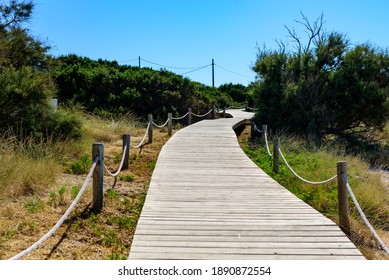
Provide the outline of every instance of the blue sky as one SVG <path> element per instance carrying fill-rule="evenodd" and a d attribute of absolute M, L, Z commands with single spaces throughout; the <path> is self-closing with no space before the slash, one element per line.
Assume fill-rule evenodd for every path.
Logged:
<path fill-rule="evenodd" d="M 331 0 L 321 1 L 241 0 L 92 0 L 35 0 L 36 7 L 29 28 L 33 34 L 46 41 L 53 47 L 51 53 L 56 56 L 71 53 L 96 59 L 100 58 L 118 61 L 122 64 L 138 65 L 138 56 L 145 60 L 167 66 L 187 68 L 205 66 L 211 64 L 211 60 L 215 59 L 215 86 L 231 82 L 246 85 L 254 80 L 255 74 L 250 68 L 255 62 L 258 46 L 266 45 L 268 49 L 276 48 L 275 39 L 289 41 L 285 27 L 298 27 L 294 20 L 301 20 L 300 11 L 313 21 L 324 12 L 325 29 L 347 34 L 352 43 L 369 42 L 381 48 L 389 48 L 389 0 L 369 1 L 349 1 Z M 211 66 L 200 70 L 184 74 L 192 80 L 211 85 Z M 194 69 L 165 68 L 181 75 Z M 142 61 L 142 66 L 159 69 L 159 66 Z"/>

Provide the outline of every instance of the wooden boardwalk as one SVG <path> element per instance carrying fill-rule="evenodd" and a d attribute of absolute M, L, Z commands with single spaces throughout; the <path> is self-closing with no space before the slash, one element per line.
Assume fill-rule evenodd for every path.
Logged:
<path fill-rule="evenodd" d="M 165 145 L 161 151 L 154 171 L 144 206 L 138 223 L 128 259 L 318 259 L 365 259 L 362 255 L 338 227 L 337 225 L 296 197 L 268 176 L 251 161 L 240 148 L 232 127 L 239 122 L 252 116 L 248 113 L 236 110 L 230 110 L 234 118 L 202 121 L 178 131 Z"/>

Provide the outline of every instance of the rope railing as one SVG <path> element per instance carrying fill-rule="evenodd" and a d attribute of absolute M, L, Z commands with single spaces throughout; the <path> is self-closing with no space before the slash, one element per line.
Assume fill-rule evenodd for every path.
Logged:
<path fill-rule="evenodd" d="M 266 148 L 267 149 L 267 153 L 268 153 L 271 158 L 273 155 L 270 151 L 270 150 L 267 137 L 267 133 L 268 132 L 264 131 L 264 136 Z"/>
<path fill-rule="evenodd" d="M 264 130 L 260 130 L 255 123 L 254 121 L 253 124 L 254 128 L 257 132 L 262 133 L 264 132 Z"/>
<path fill-rule="evenodd" d="M 149 122 L 146 129 L 145 133 L 142 139 L 138 145 L 134 145 L 130 144 L 131 147 L 134 148 L 138 148 L 144 145 L 146 138 L 146 137 L 148 134 L 150 127 L 151 123 Z"/>
<path fill-rule="evenodd" d="M 226 113 L 225 112 L 226 109 L 215 108 L 215 111 L 220 114 L 222 113 Z"/>
<path fill-rule="evenodd" d="M 188 111 L 186 114 L 180 117 L 172 117 L 173 120 L 179 120 L 183 119 L 187 116 L 188 116 L 190 112 Z"/>
<path fill-rule="evenodd" d="M 108 174 L 113 177 L 117 177 L 120 173 L 122 170 L 125 159 L 126 154 L 128 147 L 126 144 L 123 150 L 123 154 L 122 157 L 118 170 L 114 173 L 110 172 L 110 171 L 106 166 L 105 164 L 104 167 Z"/>
<path fill-rule="evenodd" d="M 366 216 L 360 206 L 352 190 L 346 177 L 344 173 L 342 173 L 342 178 L 352 199 L 356 208 L 360 215 L 363 221 L 373 235 L 374 237 L 380 245 L 382 250 L 386 252 L 389 256 L 389 249 L 376 232 L 366 217 Z"/>
<path fill-rule="evenodd" d="M 289 164 L 283 154 L 280 148 L 281 147 L 277 147 L 277 149 L 279 153 L 285 164 L 288 168 L 297 178 L 306 183 L 314 185 L 324 184 L 329 182 L 337 178 L 337 175 L 334 176 L 326 180 L 320 181 L 314 182 L 316 181 L 310 181 L 305 179 L 296 173 Z"/>
<path fill-rule="evenodd" d="M 241 110 L 239 109 L 245 109 L 246 107 L 245 106 L 241 107 L 233 106 L 229 106 L 231 107 L 226 108 L 226 110 L 233 109 L 239 110 L 237 109 Z"/>
<path fill-rule="evenodd" d="M 20 253 L 10 258 L 9 260 L 17 260 L 28 254 L 32 251 L 37 248 L 44 242 L 54 234 L 64 222 L 67 218 L 78 202 L 85 191 L 88 184 L 93 174 L 95 168 L 100 157 L 96 157 L 84 182 L 81 188 L 76 197 L 63 215 L 53 227 L 47 233 L 31 246 Z"/>
<path fill-rule="evenodd" d="M 177 120 L 182 119 L 189 115 L 193 115 L 197 117 L 204 117 L 211 113 L 214 109 L 213 107 L 210 111 L 203 115 L 192 114 L 190 109 L 184 116 L 177 118 L 172 118 L 171 113 L 168 114 L 169 116 L 167 121 L 162 125 L 157 125 L 152 119 L 152 115 L 149 115 L 149 121 L 144 136 L 138 145 L 131 145 L 130 140 L 130 135 L 127 134 L 123 135 L 123 152 L 121 161 L 116 173 L 111 172 L 104 163 L 104 144 L 99 143 L 93 144 L 92 155 L 94 159 L 93 163 L 81 188 L 77 195 L 68 208 L 53 227 L 48 232 L 32 245 L 18 254 L 8 259 L 10 260 L 18 260 L 37 248 L 55 233 L 67 219 L 76 206 L 84 192 L 94 173 L 97 175 L 93 177 L 93 209 L 98 212 L 102 210 L 103 190 L 104 181 L 103 178 L 104 169 L 111 176 L 116 178 L 119 175 L 123 168 L 128 168 L 128 153 L 130 147 L 138 148 L 144 145 L 147 135 L 152 136 L 152 127 L 153 125 L 160 128 L 167 126 L 171 127 L 171 120 L 175 119 Z"/>
<path fill-rule="evenodd" d="M 340 226 L 343 229 L 347 235 L 350 235 L 350 230 L 348 214 L 347 193 L 350 194 L 356 208 L 363 221 L 379 244 L 382 250 L 389 255 L 389 249 L 379 236 L 370 223 L 366 217 L 355 196 L 347 180 L 345 173 L 347 173 L 347 162 L 338 162 L 338 173 L 330 178 L 326 180 L 320 181 L 312 181 L 305 179 L 298 174 L 290 165 L 282 152 L 281 148 L 279 144 L 279 139 L 275 143 L 275 149 L 273 155 L 270 151 L 267 136 L 267 126 L 262 126 L 264 127 L 263 131 L 259 130 L 257 125 L 252 121 L 252 128 L 259 132 L 263 132 L 267 153 L 273 158 L 273 166 L 277 164 L 274 159 L 279 155 L 282 159 L 285 164 L 288 168 L 297 178 L 306 183 L 315 185 L 324 184 L 332 181 L 338 177 L 339 206 Z M 343 187 L 339 180 L 343 181 L 345 185 L 344 191 L 342 191 Z M 275 156 L 274 153 L 277 153 Z"/>
<path fill-rule="evenodd" d="M 159 125 L 154 122 L 155 121 L 152 122 L 154 126 L 159 127 L 157 128 L 162 128 L 168 125 L 169 121 L 169 117 L 163 125 Z"/>
<path fill-rule="evenodd" d="M 211 113 L 213 113 L 211 112 L 215 109 L 212 108 L 210 111 L 202 115 L 198 115 L 191 112 L 192 115 L 199 118 L 205 117 L 209 115 Z"/>

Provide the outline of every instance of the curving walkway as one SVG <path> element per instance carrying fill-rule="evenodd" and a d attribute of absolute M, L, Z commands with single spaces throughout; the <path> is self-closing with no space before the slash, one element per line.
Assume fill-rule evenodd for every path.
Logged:
<path fill-rule="evenodd" d="M 354 259 L 365 259 L 353 243 L 344 235 L 337 225 L 296 197 L 268 176 L 251 161 L 240 148 L 232 127 L 241 121 L 251 118 L 252 114 L 237 110 L 228 110 L 234 118 L 227 119 L 205 120 L 180 130 L 167 142 L 161 151 L 152 178 L 141 216 L 138 223 L 128 259 Z"/>

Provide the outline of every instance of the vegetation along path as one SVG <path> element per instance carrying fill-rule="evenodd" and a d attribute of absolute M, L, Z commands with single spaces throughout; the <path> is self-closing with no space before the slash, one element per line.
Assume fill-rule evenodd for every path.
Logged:
<path fill-rule="evenodd" d="M 365 259 L 353 243 L 346 237 L 336 224 L 296 197 L 268 176 L 251 161 L 240 148 L 235 134 L 232 128 L 241 122 L 252 117 L 252 114 L 236 110 L 228 110 L 234 118 L 202 121 L 178 131 L 165 145 L 161 151 L 151 181 L 144 206 L 138 223 L 129 256 L 130 259 Z"/>

